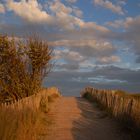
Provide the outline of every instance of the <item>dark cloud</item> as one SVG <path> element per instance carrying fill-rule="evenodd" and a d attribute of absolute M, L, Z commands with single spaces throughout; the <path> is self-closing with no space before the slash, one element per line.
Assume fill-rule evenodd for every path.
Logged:
<path fill-rule="evenodd" d="M 57 65 L 59 64 L 55 65 L 55 67 L 54 68 L 59 70 L 63 70 L 61 71 L 66 70 L 72 71 L 70 70 L 75 70 L 79 69 L 79 66 L 76 62 L 75 64 L 71 63 L 72 64 L 61 64 Z"/>
<path fill-rule="evenodd" d="M 64 95 L 74 95 L 78 96 L 81 90 L 87 86 L 92 86 L 97 88 L 110 89 L 118 89 L 125 90 L 129 92 L 139 92 L 140 90 L 140 83 L 139 79 L 140 73 L 140 69 L 138 70 L 133 70 L 121 68 L 113 66 L 107 66 L 105 67 L 96 67 L 93 71 L 89 72 L 85 72 L 69 71 L 62 71 L 52 72 L 49 76 L 44 82 L 44 85 L 47 86 L 57 85 L 60 89 Z M 97 81 L 92 81 L 92 78 L 99 78 L 102 77 L 102 81 L 98 82 Z"/>

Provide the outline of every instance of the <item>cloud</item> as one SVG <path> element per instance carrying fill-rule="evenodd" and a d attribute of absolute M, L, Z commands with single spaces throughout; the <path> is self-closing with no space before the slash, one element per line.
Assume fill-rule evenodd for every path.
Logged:
<path fill-rule="evenodd" d="M 124 25 L 124 21 L 122 20 L 116 20 L 112 22 L 106 22 L 105 24 L 110 27 L 117 28 L 118 28 L 122 27 L 122 29 Z"/>
<path fill-rule="evenodd" d="M 71 14 L 72 12 L 72 8 L 70 7 L 65 6 L 64 4 L 59 1 L 55 1 L 55 2 L 50 3 L 50 7 L 49 7 L 51 11 L 55 13 L 56 14 L 64 13 L 67 14 Z"/>
<path fill-rule="evenodd" d="M 116 28 L 122 28 L 126 29 L 126 31 L 130 29 L 131 28 L 137 28 L 140 24 L 140 16 L 135 16 L 137 17 L 126 17 L 125 19 L 117 20 L 116 20 L 112 22 L 107 22 L 106 25 Z"/>
<path fill-rule="evenodd" d="M 55 69 L 60 71 L 64 70 L 68 71 L 70 70 L 75 70 L 73 71 L 78 70 L 80 70 L 81 69 L 80 64 L 81 63 L 86 60 L 86 57 L 83 56 L 78 52 L 73 51 L 66 48 L 62 48 L 64 49 L 59 50 L 61 49 L 55 49 L 54 52 L 54 60 L 56 60 L 57 64 L 56 63 Z"/>
<path fill-rule="evenodd" d="M 5 9 L 4 5 L 0 3 L 0 13 L 4 14 L 5 13 Z"/>
<path fill-rule="evenodd" d="M 77 8 L 76 7 L 70 8 L 72 7 L 67 7 L 62 3 L 60 1 L 56 1 L 49 4 L 51 5 L 49 6 L 52 13 L 54 13 L 53 20 L 54 18 L 54 23 L 56 23 L 58 24 L 54 26 L 57 26 L 61 31 L 66 30 L 81 30 L 86 29 L 99 31 L 104 32 L 108 32 L 109 30 L 105 27 L 98 25 L 94 22 L 86 22 L 82 19 L 78 17 L 81 17 L 82 15 L 82 11 L 81 11 Z M 75 15 L 71 14 L 74 12 Z"/>
<path fill-rule="evenodd" d="M 91 86 L 96 88 L 107 89 L 118 89 L 125 90 L 131 92 L 139 92 L 140 90 L 140 88 L 139 83 L 140 85 L 139 77 L 140 73 L 140 69 L 136 70 L 134 70 L 123 68 L 112 66 L 107 66 L 103 67 L 96 67 L 91 71 L 87 72 L 65 71 L 60 71 L 52 72 L 48 78 L 48 79 L 45 80 L 44 85 L 50 86 L 54 85 L 57 85 L 60 89 L 64 95 L 72 95 L 79 96 L 80 91 L 87 86 Z"/>
<path fill-rule="evenodd" d="M 109 29 L 103 26 L 99 25 L 94 22 L 86 22 L 82 19 L 74 15 L 73 14 L 74 10 L 80 10 L 76 7 L 70 7 L 65 5 L 60 1 L 57 0 L 47 3 L 47 12 L 43 9 L 41 4 L 37 1 L 32 0 L 28 1 L 23 0 L 19 2 L 11 1 L 10 0 L 7 4 L 8 9 L 16 14 L 16 15 L 25 20 L 21 25 L 1 24 L 1 30 L 4 30 L 13 34 L 13 32 L 18 33 L 22 31 L 23 33 L 28 31 L 33 32 L 35 31 L 45 38 L 49 39 L 49 44 L 56 47 L 55 52 L 56 56 L 54 57 L 59 60 L 57 68 L 63 65 L 64 69 L 75 69 L 79 70 L 82 68 L 90 67 L 91 69 L 97 63 L 103 64 L 107 64 L 116 63 L 120 61 L 119 57 L 115 55 L 116 51 L 115 47 L 103 37 L 111 32 Z M 62 47 L 65 49 L 58 50 L 57 47 Z M 59 63 L 61 59 L 66 63 Z M 24 9 L 28 9 L 27 12 L 22 12 L 26 10 Z M 32 16 L 37 13 L 38 16 Z"/>
<path fill-rule="evenodd" d="M 77 7 L 73 7 L 73 12 L 77 17 L 81 18 L 83 16 L 83 12 L 78 8 Z"/>
<path fill-rule="evenodd" d="M 66 61 L 76 61 L 80 62 L 84 60 L 84 57 L 82 56 L 77 52 L 71 51 L 68 49 L 64 49 L 62 50 L 54 50 L 55 55 L 56 59 L 62 59 L 62 58 Z"/>
<path fill-rule="evenodd" d="M 137 17 L 126 17 L 125 19 L 121 20 L 116 20 L 113 22 L 108 22 L 107 25 L 120 29 L 123 29 L 123 32 L 113 32 L 111 33 L 109 38 L 111 39 L 112 37 L 115 41 L 116 40 L 120 41 L 125 42 L 127 43 L 129 48 L 131 48 L 131 51 L 135 53 L 135 56 L 137 56 L 137 58 L 136 62 L 139 63 L 140 63 L 140 46 L 139 48 L 140 44 L 140 38 L 139 40 L 140 32 L 140 16 L 135 16 Z"/>
<path fill-rule="evenodd" d="M 109 65 L 120 65 L 125 67 L 126 63 L 130 60 L 130 53 L 134 53 L 137 58 L 136 62 L 140 64 L 140 38 L 139 40 L 140 32 L 140 17 L 127 17 L 120 20 L 118 19 L 113 22 L 108 22 L 104 25 L 100 21 L 99 24 L 93 20 L 97 20 L 97 16 L 90 21 L 89 17 L 85 17 L 84 13 L 79 8 L 74 5 L 75 0 L 71 0 L 72 4 L 65 1 L 57 0 L 48 0 L 46 6 L 42 6 L 45 2 L 41 0 L 4 0 L 8 2 L 2 3 L 5 8 L 5 15 L 0 17 L 2 19 L 0 23 L 0 32 L 5 33 L 9 35 L 14 35 L 18 37 L 22 37 L 27 36 L 27 33 L 38 33 L 42 39 L 48 40 L 50 47 L 54 48 L 55 57 L 56 61 L 56 65 L 54 69 L 54 73 L 50 74 L 51 77 L 47 80 L 47 85 L 54 85 L 62 87 L 63 90 L 72 93 L 77 92 L 79 95 L 79 91 L 86 86 L 93 86 L 101 88 L 119 88 L 131 91 L 136 91 L 140 90 L 138 76 L 139 78 L 140 71 L 139 69 L 135 70 L 127 69 L 111 66 Z M 95 4 L 106 8 L 118 14 L 123 15 L 125 12 L 122 7 L 126 4 L 126 0 L 119 0 L 115 3 L 109 0 L 94 0 Z M 126 46 L 129 48 L 128 55 L 124 57 L 121 51 L 125 48 L 122 46 Z M 129 66 L 133 67 L 133 63 Z M 138 68 L 139 64 L 135 67 Z M 122 43 L 121 45 L 118 43 Z"/>
<path fill-rule="evenodd" d="M 116 51 L 115 47 L 110 43 L 108 42 L 93 40 L 94 39 L 90 40 L 62 40 L 50 42 L 49 43 L 50 46 L 61 47 L 65 47 L 70 49 L 71 50 L 78 52 L 84 56 L 89 57 L 97 57 L 110 56 L 110 54 L 112 54 L 116 52 Z"/>
<path fill-rule="evenodd" d="M 124 12 L 121 6 L 120 5 L 116 5 L 111 2 L 108 0 L 94 0 L 94 4 L 97 5 L 98 5 L 110 10 L 115 13 L 122 15 L 124 15 Z"/>
<path fill-rule="evenodd" d="M 14 1 L 12 0 L 8 0 L 7 3 L 7 7 L 9 11 L 13 11 L 16 15 L 22 18 L 27 21 L 34 23 L 35 21 L 35 23 L 48 22 L 48 23 L 52 20 L 49 14 L 47 14 L 47 12 L 42 10 L 42 6 L 36 1 L 38 0 L 33 0 L 25 1 L 27 0 L 22 0 L 19 2 Z"/>
<path fill-rule="evenodd" d="M 121 62 L 120 57 L 113 55 L 116 53 L 116 49 L 115 48 L 111 43 L 107 42 L 92 40 L 61 40 L 59 41 L 49 42 L 49 45 L 55 47 L 54 51 L 55 53 L 55 58 L 58 62 L 57 63 L 57 67 L 59 67 L 64 66 L 60 69 L 67 70 L 71 69 L 75 70 L 81 70 L 85 68 L 89 69 L 89 70 L 93 68 L 96 64 L 100 64 L 100 65 L 116 63 Z M 59 62 L 63 62 L 64 63 L 60 63 L 59 65 Z M 73 67 L 71 68 L 70 68 L 71 65 Z M 69 68 L 68 65 L 69 65 L 70 65 Z"/>
<path fill-rule="evenodd" d="M 75 17 L 74 17 L 71 15 L 72 9 L 73 8 L 67 7 L 62 3 L 59 1 L 50 2 L 48 8 L 49 9 L 51 13 L 48 13 L 44 10 L 43 9 L 41 4 L 36 0 L 30 0 L 28 1 L 22 0 L 18 2 L 12 0 L 8 0 L 7 5 L 8 10 L 13 12 L 22 19 L 25 21 L 23 22 L 29 22 L 34 24 L 36 23 L 45 25 L 46 24 L 55 27 L 56 25 L 56 27 L 65 29 L 74 28 L 75 23 L 77 25 L 80 20 Z M 54 15 L 51 15 L 52 14 Z"/>
<path fill-rule="evenodd" d="M 107 56 L 103 57 L 97 59 L 98 63 L 105 64 L 113 63 L 118 62 L 122 61 L 121 60 L 119 56 L 115 56 L 114 55 L 110 56 L 106 57 Z"/>
<path fill-rule="evenodd" d="M 32 24 L 39 24 L 43 26 L 48 26 L 54 30 L 62 32 L 62 31 L 71 30 L 81 30 L 86 29 L 104 32 L 108 32 L 109 31 L 106 27 L 98 25 L 94 22 L 86 22 L 82 19 L 78 17 L 81 17 L 82 15 L 82 11 L 75 7 L 72 7 L 74 8 L 65 5 L 60 1 L 55 0 L 55 1 L 48 2 L 47 10 L 50 12 L 48 12 L 44 10 L 42 5 L 36 0 L 28 0 L 30 1 L 23 0 L 19 1 L 7 0 L 7 4 L 6 5 L 8 10 L 12 12 L 14 12 L 14 14 L 22 19 L 23 19 L 24 22 L 29 22 Z"/>
<path fill-rule="evenodd" d="M 126 4 L 128 0 L 117 0 L 117 4 L 122 5 L 126 5 Z"/>
<path fill-rule="evenodd" d="M 139 84 L 140 82 L 137 76 L 140 74 L 140 69 L 136 70 L 126 69 L 128 68 L 123 68 L 112 66 L 108 66 L 104 67 L 98 68 L 98 66 L 94 72 L 93 72 L 94 74 L 99 76 L 99 75 L 104 77 L 108 79 L 117 79 L 121 81 L 127 81 L 128 83 L 132 83 Z"/>
<path fill-rule="evenodd" d="M 78 1 L 76 0 L 65 0 L 70 3 L 74 3 Z"/>
<path fill-rule="evenodd" d="M 79 65 L 75 63 L 73 64 L 74 63 L 66 64 L 57 63 L 57 65 L 55 65 L 55 70 L 58 71 L 69 71 L 67 70 L 72 71 L 77 71 L 79 69 Z"/>
<path fill-rule="evenodd" d="M 81 66 L 81 63 L 75 62 L 76 60 L 69 59 L 73 57 L 74 54 L 78 58 L 84 57 L 83 63 L 88 61 L 90 65 L 93 63 L 108 64 L 113 63 L 117 63 L 121 61 L 120 57 L 116 55 L 116 47 L 111 43 L 113 39 L 117 41 L 119 40 L 123 41 L 125 40 L 129 41 L 133 39 L 129 39 L 128 34 L 124 33 L 122 34 L 113 32 L 106 27 L 98 24 L 95 22 L 87 22 L 77 16 L 73 14 L 74 9 L 79 10 L 75 7 L 67 6 L 62 2 L 57 0 L 47 3 L 47 10 L 43 9 L 42 4 L 35 0 L 26 1 L 24 0 L 20 1 L 8 1 L 7 6 L 10 11 L 13 11 L 15 15 L 25 20 L 19 24 L 0 23 L 0 27 L 1 32 L 5 31 L 7 33 L 12 33 L 10 34 L 16 33 L 17 35 L 21 34 L 25 32 L 33 32 L 35 31 L 49 41 L 50 45 L 58 47 L 64 47 L 69 49 L 69 54 L 66 55 L 66 53 L 61 51 L 61 55 L 59 52 L 59 57 L 61 57 L 65 60 L 73 65 L 77 65 L 77 64 Z M 133 19 L 129 17 L 124 21 L 118 21 L 112 24 L 116 25 L 119 28 L 122 24 L 127 31 L 127 33 L 132 26 L 137 26 L 133 23 Z M 92 58 L 96 61 L 91 62 L 87 60 Z M 34 16 L 35 13 L 39 16 Z M 138 22 L 136 19 L 134 23 Z M 22 12 L 26 10 L 28 12 Z M 138 62 L 139 58 L 137 61 Z"/>

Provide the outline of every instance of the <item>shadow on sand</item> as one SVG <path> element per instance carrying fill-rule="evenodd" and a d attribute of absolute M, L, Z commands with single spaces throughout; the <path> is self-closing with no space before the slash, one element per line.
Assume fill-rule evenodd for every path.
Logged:
<path fill-rule="evenodd" d="M 72 135 L 73 135 L 74 140 L 132 140 L 132 138 L 130 134 L 126 133 L 121 131 L 120 125 L 114 120 L 106 114 L 107 113 L 100 109 L 99 109 L 96 103 L 91 103 L 89 102 L 85 99 L 79 97 L 79 99 L 77 96 L 76 100 L 78 108 L 81 110 L 81 117 L 78 119 L 73 121 Z"/>

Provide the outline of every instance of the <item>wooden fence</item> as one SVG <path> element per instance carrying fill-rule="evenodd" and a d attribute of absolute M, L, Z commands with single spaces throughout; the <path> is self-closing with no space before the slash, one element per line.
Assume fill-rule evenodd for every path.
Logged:
<path fill-rule="evenodd" d="M 45 117 L 46 119 L 46 114 L 49 110 L 50 105 L 49 98 L 53 98 L 61 96 L 60 95 L 60 93 L 58 89 L 54 87 L 46 89 L 43 89 L 38 93 L 34 95 L 27 97 L 17 101 L 9 101 L 6 103 L 2 103 L 0 106 L 0 140 L 36 140 L 40 138 L 39 135 L 42 134 L 42 130 L 44 129 L 44 123 L 43 125 L 44 119 Z"/>
<path fill-rule="evenodd" d="M 59 89 L 55 87 L 51 87 L 49 88 L 43 89 L 38 93 L 28 97 L 26 97 L 17 101 L 18 100 L 8 100 L 7 102 L 3 103 L 0 104 L 0 108 L 5 108 L 22 109 L 28 106 L 31 109 L 35 110 L 39 108 L 41 100 L 44 99 L 48 100 L 46 99 L 50 96 L 61 96 Z M 31 108 L 32 107 L 34 108 Z"/>
<path fill-rule="evenodd" d="M 87 98 L 90 99 L 95 100 L 101 104 L 103 106 L 109 110 L 110 110 L 114 117 L 124 120 L 130 120 L 134 122 L 139 128 L 140 126 L 140 96 L 135 96 L 127 94 L 124 93 L 124 94 L 116 90 L 101 90 L 90 87 L 88 87 L 84 89 L 81 94 L 82 96 Z"/>

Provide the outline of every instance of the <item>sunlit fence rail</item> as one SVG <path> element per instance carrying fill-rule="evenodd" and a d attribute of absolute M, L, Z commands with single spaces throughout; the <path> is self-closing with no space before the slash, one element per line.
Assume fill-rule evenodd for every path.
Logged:
<path fill-rule="evenodd" d="M 0 105 L 0 109 L 3 108 L 17 108 L 22 109 L 22 107 L 28 106 L 32 107 L 30 106 L 34 106 L 33 109 L 38 109 L 38 108 L 40 104 L 41 99 L 49 98 L 50 97 L 54 97 L 52 96 L 56 97 L 61 96 L 61 94 L 58 88 L 54 87 L 49 87 L 51 88 L 48 88 L 40 90 L 40 92 L 31 96 L 23 98 L 24 99 L 14 100 L 8 100 L 5 102 L 1 102 Z"/>
<path fill-rule="evenodd" d="M 123 91 L 113 90 L 101 90 L 90 87 L 86 87 L 81 93 L 82 97 L 84 97 L 90 100 L 96 101 L 102 105 L 104 107 L 109 110 L 112 114 L 114 116 L 119 119 L 127 121 L 133 121 L 136 125 L 136 126 L 140 127 L 140 95 L 127 94 L 122 92 Z"/>

